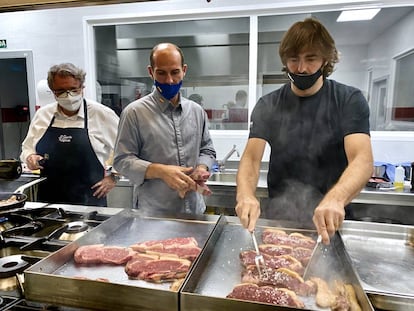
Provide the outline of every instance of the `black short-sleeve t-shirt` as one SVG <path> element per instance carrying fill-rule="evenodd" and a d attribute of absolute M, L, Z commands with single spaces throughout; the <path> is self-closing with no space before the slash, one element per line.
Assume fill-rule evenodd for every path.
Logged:
<path fill-rule="evenodd" d="M 268 184 L 269 198 L 275 197 L 286 191 L 290 184 L 311 186 L 316 193 L 325 194 L 329 189 L 336 182 L 347 165 L 347 160 L 344 148 L 344 136 L 354 133 L 365 133 L 369 135 L 369 108 L 366 100 L 359 89 L 326 79 L 321 89 L 311 97 L 298 97 L 292 91 L 289 83 L 259 99 L 252 113 L 249 138 L 260 138 L 265 140 L 269 143 L 271 150 L 269 165 Z M 297 189 L 299 194 L 301 189 Z"/>

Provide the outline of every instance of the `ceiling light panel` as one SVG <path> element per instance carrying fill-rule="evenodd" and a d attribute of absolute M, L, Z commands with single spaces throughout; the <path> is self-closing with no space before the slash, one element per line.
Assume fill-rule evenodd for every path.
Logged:
<path fill-rule="evenodd" d="M 358 21 L 366 20 L 370 20 L 380 11 L 380 7 L 376 9 L 368 9 L 352 10 L 342 11 L 340 15 L 338 16 L 337 21 L 337 22 Z"/>

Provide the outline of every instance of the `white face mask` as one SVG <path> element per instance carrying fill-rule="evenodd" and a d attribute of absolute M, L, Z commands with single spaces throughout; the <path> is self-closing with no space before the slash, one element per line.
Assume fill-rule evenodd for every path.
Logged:
<path fill-rule="evenodd" d="M 59 105 L 63 108 L 69 111 L 76 111 L 79 109 L 83 99 L 82 94 L 80 94 L 73 96 L 69 94 L 67 94 L 67 97 L 63 98 L 61 98 L 57 97 L 56 99 Z"/>

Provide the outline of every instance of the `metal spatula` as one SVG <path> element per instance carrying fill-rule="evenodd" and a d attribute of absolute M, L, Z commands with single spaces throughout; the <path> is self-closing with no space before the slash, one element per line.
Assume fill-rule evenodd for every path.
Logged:
<path fill-rule="evenodd" d="M 252 231 L 251 234 L 254 247 L 256 252 L 255 261 L 256 266 L 259 274 L 259 278 L 262 279 L 263 277 L 265 278 L 269 277 L 268 276 L 264 259 L 262 254 L 260 253 L 255 235 L 255 231 Z"/>

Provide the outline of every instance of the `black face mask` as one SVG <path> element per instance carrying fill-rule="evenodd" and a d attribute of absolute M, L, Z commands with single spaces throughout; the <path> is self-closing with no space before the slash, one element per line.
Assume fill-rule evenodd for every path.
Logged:
<path fill-rule="evenodd" d="M 301 90 L 305 90 L 308 89 L 314 85 L 317 80 L 322 74 L 322 70 L 320 69 L 313 74 L 299 74 L 301 75 L 294 74 L 289 72 L 288 75 L 289 79 L 292 81 L 295 86 Z"/>

